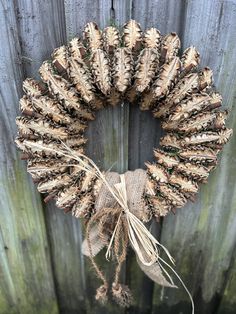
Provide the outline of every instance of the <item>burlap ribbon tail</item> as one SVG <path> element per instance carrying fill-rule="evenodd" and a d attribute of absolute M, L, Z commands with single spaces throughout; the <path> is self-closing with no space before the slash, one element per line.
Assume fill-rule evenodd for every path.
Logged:
<path fill-rule="evenodd" d="M 101 301 L 107 301 L 108 283 L 103 273 L 95 261 L 95 256 L 105 247 L 107 247 L 106 257 L 108 260 L 113 252 L 113 258 L 117 263 L 114 280 L 112 286 L 112 292 L 115 299 L 121 306 L 128 306 L 131 301 L 131 294 L 128 287 L 119 283 L 119 274 L 121 270 L 121 264 L 125 261 L 128 244 L 130 243 L 136 254 L 138 264 L 144 273 L 155 282 L 163 286 L 170 287 L 176 287 L 173 282 L 168 273 L 163 274 L 163 270 L 157 260 L 157 258 L 152 251 L 152 247 L 148 250 L 147 246 L 151 246 L 149 239 L 144 238 L 145 248 L 140 244 L 135 232 L 138 232 L 138 236 L 143 237 L 143 232 L 146 228 L 141 222 L 148 222 L 150 219 L 150 212 L 146 207 L 142 196 L 144 191 L 146 180 L 146 172 L 141 169 L 133 171 L 129 171 L 120 176 L 118 173 L 112 172 L 107 173 L 106 178 L 107 183 L 119 193 L 125 204 L 122 209 L 105 184 L 102 186 L 95 204 L 95 213 L 88 222 L 86 232 L 86 238 L 82 245 L 82 252 L 91 259 L 92 264 L 95 269 L 98 276 L 103 282 L 102 286 L 98 288 L 96 298 Z M 132 219 L 136 219 L 139 227 L 138 231 L 134 230 L 133 220 L 129 221 L 129 215 L 133 215 Z M 123 183 L 123 191 L 121 188 Z"/>

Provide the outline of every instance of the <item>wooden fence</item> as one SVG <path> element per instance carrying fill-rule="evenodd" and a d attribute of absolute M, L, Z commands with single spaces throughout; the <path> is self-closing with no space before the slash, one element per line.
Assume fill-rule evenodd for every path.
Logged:
<path fill-rule="evenodd" d="M 0 104 L 1 108 L 0 157 L 0 292 L 0 314 L 11 314 L 102 313 L 158 313 L 165 314 L 190 313 L 190 305 L 188 297 L 182 288 L 177 290 L 165 289 L 153 284 L 138 268 L 134 256 L 130 252 L 124 272 L 124 278 L 130 285 L 134 293 L 135 303 L 129 310 L 123 310 L 110 302 L 105 308 L 94 302 L 94 293 L 98 283 L 89 263 L 81 254 L 82 235 L 80 222 L 64 214 L 51 203 L 45 206 L 26 172 L 25 162 L 20 161 L 14 142 L 16 131 L 15 118 L 18 113 L 18 100 L 22 93 L 21 87 L 24 77 L 35 77 L 41 62 L 49 57 L 52 50 L 80 33 L 85 23 L 89 21 L 96 21 L 101 28 L 112 22 L 119 26 L 132 17 L 140 22 L 143 28 L 155 26 L 164 34 L 171 31 L 177 32 L 181 37 L 183 49 L 192 44 L 197 47 L 201 55 L 201 64 L 210 66 L 214 71 L 215 86 L 223 95 L 224 107 L 231 110 L 228 125 L 236 129 L 236 1 L 218 0 L 37 0 L 0 0 L 0 29 L 1 33 L 0 54 Z M 196 203 L 189 205 L 166 218 L 157 228 L 157 235 L 176 259 L 176 268 L 193 295 L 196 306 L 196 313 L 205 314 L 232 314 L 236 312 L 236 256 L 235 252 L 236 218 L 236 159 L 235 155 L 236 143 L 236 135 L 224 149 L 219 166 L 210 177 L 208 185 L 202 187 Z M 151 114 L 139 112 L 135 107 L 124 106 L 100 112 L 96 121 L 92 123 L 89 129 L 89 153 L 102 166 L 106 168 L 114 164 L 117 171 L 142 167 L 144 161 L 151 159 L 153 147 L 157 146 L 160 136 L 160 126 L 152 119 Z M 112 265 L 103 263 L 108 273 L 112 274 Z"/>

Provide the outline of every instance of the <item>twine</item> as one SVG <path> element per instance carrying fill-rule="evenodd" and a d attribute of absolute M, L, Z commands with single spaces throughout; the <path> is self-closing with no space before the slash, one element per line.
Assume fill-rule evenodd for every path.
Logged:
<path fill-rule="evenodd" d="M 114 188 L 110 186 L 106 179 L 104 174 L 100 171 L 96 164 L 87 156 L 78 152 L 74 151 L 62 142 L 65 151 L 60 149 L 56 150 L 35 142 L 29 142 L 29 146 L 42 149 L 43 150 L 51 151 L 79 162 L 79 165 L 73 165 L 74 167 L 78 166 L 80 169 L 90 173 L 94 173 L 94 169 L 97 178 L 101 179 L 121 208 L 120 210 L 118 206 L 119 215 L 109 243 L 106 254 L 106 258 L 109 259 L 111 255 L 111 250 L 114 240 L 117 244 L 118 235 L 121 234 L 120 227 L 122 213 L 124 215 L 127 223 L 128 238 L 133 248 L 141 263 L 145 266 L 151 266 L 157 262 L 161 268 L 172 282 L 172 279 L 161 263 L 164 263 L 177 277 L 180 281 L 189 296 L 192 307 L 192 314 L 194 314 L 194 305 L 192 297 L 190 293 L 180 277 L 175 271 L 172 266 L 160 257 L 158 247 L 162 248 L 173 265 L 174 264 L 174 260 L 166 248 L 154 238 L 144 225 L 134 214 L 130 212 L 128 205 L 125 178 L 123 174 L 120 177 L 121 182 L 114 185 Z M 86 237 L 88 242 L 90 259 L 99 277 L 103 281 L 103 285 L 97 289 L 97 293 L 96 298 L 102 301 L 106 301 L 107 297 L 108 284 L 104 275 L 96 263 L 93 256 L 89 233 L 90 228 L 92 224 L 102 213 L 108 218 L 111 211 L 114 216 L 114 208 L 105 209 L 104 207 L 103 211 L 95 214 L 88 223 L 86 234 Z M 130 294 L 126 286 L 118 285 L 119 286 L 112 290 L 117 302 L 126 307 L 130 301 Z M 118 265 L 116 270 L 115 279 L 118 283 L 117 275 L 119 278 L 120 267 L 125 255 L 122 254 L 118 256 Z M 124 241 L 123 248 L 125 248 L 126 245 Z"/>
<path fill-rule="evenodd" d="M 129 209 L 128 204 L 125 177 L 123 173 L 120 177 L 121 182 L 114 185 L 117 192 L 116 194 L 120 204 L 124 212 L 127 221 L 128 227 L 128 234 L 130 242 L 135 252 L 142 263 L 147 266 L 151 266 L 157 261 L 159 257 L 159 253 L 157 245 L 163 248 L 171 262 L 174 263 L 174 260 L 171 256 L 167 249 L 158 242 L 149 231 L 145 226 Z M 118 218 L 117 223 L 114 230 L 105 256 L 109 260 L 111 249 L 116 232 L 120 222 L 121 213 Z"/>
<path fill-rule="evenodd" d="M 122 263 L 126 260 L 126 256 L 128 244 L 128 240 L 127 223 L 123 216 L 121 218 L 122 210 L 121 206 L 116 208 L 102 208 L 99 212 L 95 213 L 89 221 L 87 225 L 86 232 L 86 237 L 88 245 L 89 251 L 89 257 L 98 277 L 103 283 L 97 290 L 96 299 L 103 303 L 107 301 L 108 282 L 103 273 L 97 264 L 93 255 L 91 243 L 90 238 L 90 234 L 91 228 L 94 223 L 98 225 L 100 238 L 104 232 L 104 226 L 106 223 L 110 223 L 110 219 L 115 217 L 119 214 L 119 224 L 117 224 L 116 232 L 114 236 L 114 252 L 117 262 L 114 279 L 112 286 L 112 290 L 114 298 L 120 305 L 125 306 L 129 306 L 131 301 L 130 293 L 127 287 L 119 284 L 119 276 L 121 271 Z M 124 290 L 125 292 L 125 298 L 124 295 Z"/>

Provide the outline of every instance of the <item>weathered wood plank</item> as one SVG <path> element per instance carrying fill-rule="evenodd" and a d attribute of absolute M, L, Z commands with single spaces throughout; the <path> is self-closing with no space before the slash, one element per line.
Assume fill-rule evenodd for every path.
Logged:
<path fill-rule="evenodd" d="M 1 73 L 0 74 L 2 119 L 0 140 L 3 148 L 0 153 L 1 172 L 0 197 L 1 208 L 0 239 L 1 254 L 0 313 L 34 313 L 37 307 L 37 313 L 58 313 L 51 268 L 51 263 L 41 202 L 39 197 L 26 173 L 24 164 L 20 162 L 13 141 L 16 130 L 14 120 L 17 113 L 17 101 L 21 93 L 22 78 L 28 76 L 35 76 L 42 61 L 49 57 L 53 49 L 82 31 L 83 26 L 92 19 L 102 27 L 115 23 L 118 27 L 131 17 L 141 23 L 143 29 L 155 25 L 163 34 L 175 30 L 182 39 L 184 48 L 192 44 L 199 48 L 202 58 L 202 65 L 208 65 L 214 69 L 216 86 L 223 94 L 225 107 L 231 108 L 229 123 L 235 130 L 236 112 L 234 106 L 236 78 L 234 74 L 236 45 L 236 1 L 183 1 L 165 0 L 132 1 L 104 0 L 96 2 L 67 0 L 37 1 L 18 0 L 13 3 L 1 1 L 0 21 L 2 40 L 0 56 Z M 178 272 L 195 296 L 196 313 L 229 314 L 235 312 L 235 253 L 234 256 L 236 226 L 235 209 L 235 159 L 233 155 L 236 143 L 235 136 L 227 146 L 222 156 L 220 165 L 210 178 L 208 185 L 202 188 L 196 204 L 192 204 L 178 211 L 177 215 L 168 217 L 163 224 L 161 239 L 176 258 Z M 115 304 L 109 304 L 102 308 L 94 299 L 94 293 L 99 284 L 88 260 L 81 255 L 82 232 L 80 222 L 63 213 L 50 202 L 45 212 L 46 224 L 52 260 L 53 272 L 59 304 L 60 313 L 125 313 Z M 125 104 L 121 107 L 105 109 L 98 114 L 96 121 L 91 123 L 88 133 L 89 138 L 88 153 L 102 168 L 124 172 L 127 168 L 132 169 L 143 167 L 143 161 L 152 159 L 152 148 L 157 146 L 161 133 L 159 122 L 151 118 L 151 113 L 141 113 L 136 106 L 130 108 Z M 139 270 L 133 252 L 128 257 L 126 269 L 127 281 L 134 293 L 135 303 L 126 313 L 190 313 L 189 300 L 182 288 L 178 290 L 162 289 L 154 284 Z M 113 276 L 114 265 L 104 262 L 104 252 L 97 258 L 111 280 Z"/>
<path fill-rule="evenodd" d="M 24 72 L 26 76 L 35 76 L 38 74 L 38 70 L 43 60 L 49 59 L 53 50 L 65 42 L 65 25 L 64 4 L 63 0 L 44 1 L 42 0 L 36 1 L 18 0 L 15 5 L 15 9 L 17 16 L 20 42 L 22 47 L 22 60 L 24 68 Z"/>
<path fill-rule="evenodd" d="M 35 313 L 36 308 L 38 313 L 58 313 L 57 301 L 55 295 L 54 286 L 44 220 L 43 212 L 39 196 L 36 192 L 31 180 L 28 176 L 26 172 L 25 164 L 19 160 L 19 155 L 14 144 L 14 138 L 16 133 L 15 118 L 18 113 L 18 100 L 21 94 L 21 84 L 23 77 L 22 68 L 21 49 L 18 34 L 17 22 L 14 9 L 13 2 L 5 1 L 1 1 L 0 6 L 0 23 L 1 33 L 0 66 L 1 109 L 0 140 L 1 147 L 0 156 L 0 162 L 1 166 L 0 171 L 0 205 L 1 211 L 0 234 L 0 251 L 1 255 L 0 262 L 0 313 Z"/>
<path fill-rule="evenodd" d="M 153 160 L 153 148 L 158 146 L 159 140 L 163 133 L 160 127 L 160 124 L 158 120 L 153 118 L 151 112 L 142 112 L 135 106 L 131 106 L 130 110 L 129 143 L 129 169 L 135 169 L 139 167 L 144 168 L 144 162 L 148 160 Z M 133 2 L 132 11 L 132 18 L 136 19 L 141 25 L 143 30 L 144 30 L 150 27 L 155 27 L 160 30 L 163 35 L 169 32 L 173 31 L 179 34 L 181 33 L 182 25 L 182 19 L 181 12 L 183 8 L 180 1 L 156 1 L 149 1 Z"/>
<path fill-rule="evenodd" d="M 124 24 L 125 23 L 132 18 L 132 0 L 121 1 L 117 0 L 113 0 L 112 3 L 112 12 L 113 10 L 112 22 L 114 22 L 117 27 L 121 28 Z"/>
<path fill-rule="evenodd" d="M 53 200 L 45 207 L 45 216 L 50 246 L 56 291 L 58 296 L 58 300 L 60 313 L 68 313 L 85 312 L 85 286 L 83 262 L 81 251 L 81 227 L 79 221 L 74 220 L 70 215 L 66 215 L 54 205 Z M 19 0 L 17 8 L 22 49 L 22 53 L 24 57 L 24 64 L 25 76 L 35 77 L 39 67 L 43 61 L 49 58 L 53 50 L 66 42 L 66 31 L 64 5 L 64 0 L 30 2 L 25 0 Z"/>
<path fill-rule="evenodd" d="M 226 274 L 225 281 L 225 287 L 223 295 L 219 296 L 220 302 L 219 307 L 217 311 L 217 314 L 233 314 L 235 313 L 236 295 L 235 293 L 236 289 L 236 285 L 235 287 L 236 281 L 236 258 L 235 254 L 236 250 L 234 250 L 234 254 L 232 257 L 232 261 L 231 266 Z"/>
<path fill-rule="evenodd" d="M 87 150 L 88 154 L 101 168 L 106 170 L 111 169 L 122 173 L 127 169 L 128 161 L 128 109 L 125 103 L 124 105 L 114 108 L 106 108 L 96 114 L 96 120 L 89 125 L 87 133 L 89 140 Z M 86 23 L 94 20 L 100 28 L 110 25 L 114 14 L 112 10 L 111 1 L 106 0 L 95 3 L 92 1 L 81 1 L 78 3 L 74 1 L 65 1 L 66 20 L 67 30 L 67 38 L 69 39 L 76 35 L 81 34 Z M 96 292 L 96 288 L 101 284 L 96 278 L 95 274 L 91 269 L 90 261 L 86 258 L 85 263 L 86 274 L 87 308 L 87 312 L 93 312 L 96 307 L 96 313 L 120 313 L 124 312 L 119 308 L 114 303 L 110 302 L 106 305 L 106 309 L 98 304 L 94 298 Z M 97 257 L 97 261 L 101 264 L 109 279 L 113 279 L 115 265 L 104 260 L 104 251 Z M 117 20 L 123 17 L 123 13 L 118 13 Z"/>
<path fill-rule="evenodd" d="M 65 4 L 66 28 L 67 38 L 70 39 L 78 35 L 81 37 L 84 26 L 89 22 L 94 21 L 102 28 L 110 24 L 111 20 L 110 9 L 111 11 L 111 1 L 105 0 L 95 2 L 92 0 L 85 1 L 85 0 L 80 1 L 68 0 L 64 0 Z"/>
<path fill-rule="evenodd" d="M 153 118 L 151 112 L 141 112 L 137 106 L 131 105 L 130 109 L 129 128 L 129 169 L 144 168 L 144 161 L 153 161 L 153 148 L 158 146 L 159 140 L 163 133 L 158 120 Z M 133 1 L 132 10 L 132 17 L 140 23 L 143 30 L 144 30 L 150 27 L 155 27 L 160 30 L 163 35 L 171 31 L 181 32 L 181 9 L 182 11 L 181 1 L 171 1 L 171 5 L 166 1 L 145 1 L 137 2 Z M 150 313 L 152 309 L 154 284 L 147 276 L 142 273 L 137 264 L 135 256 L 131 255 L 128 263 L 129 267 L 127 271 L 131 274 L 128 277 L 132 291 L 134 292 L 135 302 L 133 306 L 129 309 L 128 313 Z M 157 237 L 159 236 L 161 227 L 154 223 L 152 227 Z M 140 289 L 137 289 L 138 286 L 142 288 L 142 293 L 140 293 Z"/>
<path fill-rule="evenodd" d="M 195 204 L 191 204 L 178 211 L 176 216 L 171 216 L 165 219 L 162 232 L 161 240 L 169 249 L 171 253 L 176 259 L 176 269 L 195 297 L 196 313 L 216 313 L 228 276 L 224 275 L 231 272 L 231 260 L 235 245 L 236 219 L 235 210 L 235 161 L 234 153 L 236 141 L 234 136 L 224 150 L 219 166 L 210 177 L 208 184 L 202 188 Z M 236 47 L 235 43 L 236 3 L 229 1 L 188 1 L 186 8 L 185 30 L 183 36 L 185 48 L 192 43 L 200 50 L 202 66 L 208 65 L 213 69 L 216 87 L 222 93 L 225 107 L 231 109 L 228 125 L 235 129 L 235 109 L 234 104 L 236 91 L 235 86 L 235 75 L 232 70 L 235 66 L 235 59 Z M 161 299 L 157 299 L 161 289 L 156 289 L 153 313 L 159 312 L 166 313 L 175 313 L 179 311 L 189 314 L 190 308 L 188 297 L 182 288 L 177 291 L 169 290 L 162 291 Z"/>
<path fill-rule="evenodd" d="M 143 28 L 155 27 L 160 30 L 161 34 L 165 34 L 173 31 L 179 34 L 182 32 L 183 24 L 183 12 L 185 1 L 183 0 L 176 1 L 174 0 L 154 0 L 150 1 L 133 1 L 132 8 L 132 17 L 136 19 L 142 24 Z"/>
<path fill-rule="evenodd" d="M 58 302 L 60 310 L 60 313 L 70 314 L 77 313 L 86 313 L 86 295 L 85 286 L 86 288 L 84 262 L 81 252 L 82 232 L 80 221 L 58 209 L 52 201 L 46 208 L 47 212 L 46 219 L 48 234 L 50 238 L 51 247 L 50 247 L 52 256 L 55 282 L 58 298 Z"/>

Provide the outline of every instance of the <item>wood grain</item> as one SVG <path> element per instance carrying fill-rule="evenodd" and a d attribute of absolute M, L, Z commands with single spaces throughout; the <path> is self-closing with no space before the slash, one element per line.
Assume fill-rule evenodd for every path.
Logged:
<path fill-rule="evenodd" d="M 54 274 L 55 285 L 60 313 L 65 313 L 69 314 L 78 311 L 85 312 L 85 284 L 83 258 L 81 252 L 82 232 L 80 222 L 65 214 L 55 206 L 52 200 L 45 208 L 45 217 L 52 261 L 52 265 Z M 31 2 L 24 0 L 20 0 L 17 7 L 18 19 L 18 27 L 20 35 L 22 48 L 22 54 L 24 57 L 24 73 L 26 77 L 37 77 L 38 73 L 38 69 L 44 60 L 50 59 L 52 51 L 59 46 L 66 43 L 66 23 L 64 7 L 64 1 L 45 1 Z"/>
<path fill-rule="evenodd" d="M 20 160 L 14 144 L 14 139 L 16 132 L 15 118 L 18 113 L 18 100 L 21 94 L 21 85 L 23 77 L 22 62 L 22 53 L 20 43 L 15 9 L 12 2 L 6 1 L 1 1 L 0 6 L 1 17 L 0 22 L 2 45 L 1 43 L 0 61 L 1 69 L 0 73 L 1 103 L 0 162 L 1 166 L 0 201 L 1 214 L 0 231 L 0 250 L 1 254 L 0 263 L 0 313 L 34 313 L 37 307 L 37 313 L 58 313 L 57 301 L 54 289 L 54 285 L 44 218 L 41 200 L 26 172 L 25 163 Z"/>
<path fill-rule="evenodd" d="M 87 148 L 88 155 L 104 170 L 111 169 L 122 173 L 127 169 L 128 163 L 128 108 L 126 103 L 122 105 L 114 108 L 106 108 L 96 114 L 96 121 L 91 122 L 87 131 L 87 136 L 89 140 Z M 78 4 L 74 1 L 66 1 L 65 3 L 67 38 L 72 38 L 76 33 L 80 36 L 86 23 L 92 21 L 96 22 L 101 29 L 111 24 L 113 12 L 110 1 L 103 0 L 96 3 L 93 1 L 80 1 Z M 85 257 L 86 281 L 86 297 L 87 311 L 92 313 L 96 307 L 96 313 L 104 313 L 104 307 L 100 306 L 95 300 L 94 296 L 101 283 L 96 278 L 95 272 L 91 269 L 91 265 L 89 259 Z M 97 258 L 98 263 L 102 265 L 107 277 L 112 281 L 115 265 L 112 263 L 106 263 L 104 256 L 104 251 Z M 106 313 L 124 313 L 114 303 L 110 302 L 106 307 Z M 80 15 L 81 19 L 78 19 L 78 15 Z M 84 12 L 81 16 L 81 10 Z M 124 19 L 123 15 L 120 16 Z"/>
<path fill-rule="evenodd" d="M 165 219 L 161 236 L 162 243 L 167 246 L 172 254 L 176 259 L 176 268 L 194 296 L 196 307 L 196 313 L 216 313 L 220 303 L 220 299 L 225 287 L 225 282 L 229 278 L 232 266 L 232 256 L 235 246 L 235 166 L 234 158 L 235 137 L 233 137 L 229 144 L 225 147 L 218 167 L 210 177 L 208 184 L 202 187 L 195 203 L 178 210 L 176 216 L 171 216 Z M 195 45 L 201 54 L 201 66 L 210 66 L 214 72 L 215 85 L 222 94 L 224 107 L 231 109 L 228 125 L 235 129 L 235 111 L 234 107 L 235 91 L 235 76 L 231 69 L 235 67 L 235 35 L 236 8 L 235 3 L 218 1 L 213 2 L 199 1 L 189 1 L 185 9 L 185 30 L 183 34 L 184 49 L 191 44 Z M 177 291 L 169 290 L 163 291 L 157 287 L 154 297 L 154 313 L 159 310 L 163 313 L 175 313 L 180 310 L 184 313 L 189 313 L 190 307 L 188 297 L 182 288 Z"/>
<path fill-rule="evenodd" d="M 207 0 L 162 0 L 134 1 L 102 0 L 98 1 L 86 0 L 77 1 L 73 0 L 32 1 L 24 0 L 7 1 L 3 0 L 0 4 L 0 27 L 2 33 L 0 55 L 0 88 L 1 92 L 0 157 L 0 209 L 1 213 L 0 230 L 0 314 L 31 313 L 63 313 L 67 314 L 84 313 L 108 314 L 129 313 L 160 313 L 165 314 L 190 313 L 190 305 L 188 297 L 178 282 L 180 290 L 164 289 L 154 284 L 142 273 L 137 265 L 134 253 L 129 252 L 127 263 L 123 270 L 122 279 L 129 284 L 133 292 L 135 301 L 130 309 L 122 310 L 112 301 L 104 307 L 95 302 L 94 296 L 96 289 L 100 284 L 93 271 L 89 262 L 81 253 L 81 247 L 83 232 L 80 221 L 75 219 L 56 208 L 53 202 L 45 207 L 31 180 L 26 173 L 25 163 L 19 160 L 19 155 L 15 148 L 14 139 L 16 133 L 15 118 L 18 113 L 18 100 L 21 95 L 22 80 L 28 76 L 37 77 L 37 71 L 43 60 L 49 58 L 53 49 L 67 42 L 76 35 L 81 35 L 84 25 L 90 21 L 95 21 L 102 28 L 113 23 L 119 27 L 130 18 L 136 19 L 144 29 L 155 25 L 163 34 L 173 31 L 178 32 L 183 44 L 182 50 L 191 45 L 196 46 L 201 55 L 201 66 L 210 66 L 214 72 L 215 85 L 222 94 L 224 107 L 231 109 L 228 125 L 236 130 L 236 111 L 235 107 L 236 91 L 235 60 L 236 50 L 236 1 L 217 0 L 213 1 Z M 168 217 L 159 225 L 152 225 L 152 231 L 168 248 L 176 260 L 176 269 L 194 296 L 196 307 L 196 314 L 230 314 L 235 312 L 236 301 L 235 297 L 236 199 L 235 175 L 236 171 L 235 155 L 236 137 L 234 136 L 224 150 L 218 167 L 210 177 L 208 184 L 202 187 L 196 202 L 178 210 L 177 214 Z M 97 114 L 97 119 L 90 124 L 88 131 L 89 142 L 88 153 L 102 169 L 112 169 L 121 173 L 129 169 L 142 168 L 145 160 L 153 160 L 152 148 L 157 146 L 162 133 L 159 122 L 151 117 L 151 112 L 140 112 L 137 105 L 130 106 L 126 103 L 114 108 L 106 108 Z M 97 260 L 112 282 L 115 264 L 106 262 L 102 251 Z"/>
<path fill-rule="evenodd" d="M 148 111 L 142 112 L 135 105 L 130 107 L 129 130 L 129 169 L 135 169 L 139 167 L 144 168 L 144 162 L 153 160 L 153 148 L 158 146 L 160 137 L 165 133 L 161 129 L 159 120 L 152 117 L 152 113 Z M 171 1 L 171 6 L 169 1 L 143 1 L 139 3 L 134 1 L 132 8 L 132 18 L 136 19 L 141 25 L 143 30 L 144 30 L 150 27 L 155 27 L 161 31 L 162 35 L 164 35 L 170 32 L 176 32 L 181 35 L 183 5 L 181 1 Z"/>
<path fill-rule="evenodd" d="M 155 119 L 150 111 L 141 112 L 136 104 L 130 106 L 129 125 L 129 169 L 133 170 L 137 168 L 144 168 L 144 162 L 154 160 L 153 149 L 159 146 L 159 139 L 164 133 L 160 126 L 159 120 Z M 181 14 L 182 8 L 181 1 L 172 1 L 171 7 L 167 1 L 147 1 L 137 2 L 133 1 L 132 10 L 132 18 L 136 20 L 140 23 L 143 30 L 144 30 L 150 27 L 155 27 L 161 31 L 162 35 L 172 31 L 180 33 L 182 16 Z M 143 274 L 137 265 L 136 259 L 134 255 L 131 255 L 129 262 L 129 282 L 134 293 L 135 301 L 134 305 L 128 311 L 128 313 L 149 313 L 152 311 L 153 303 L 153 293 L 155 285 L 147 276 Z M 160 237 L 161 225 L 154 222 L 151 229 L 156 237 Z M 140 290 L 136 288 L 138 286 L 145 287 L 140 295 Z"/>

